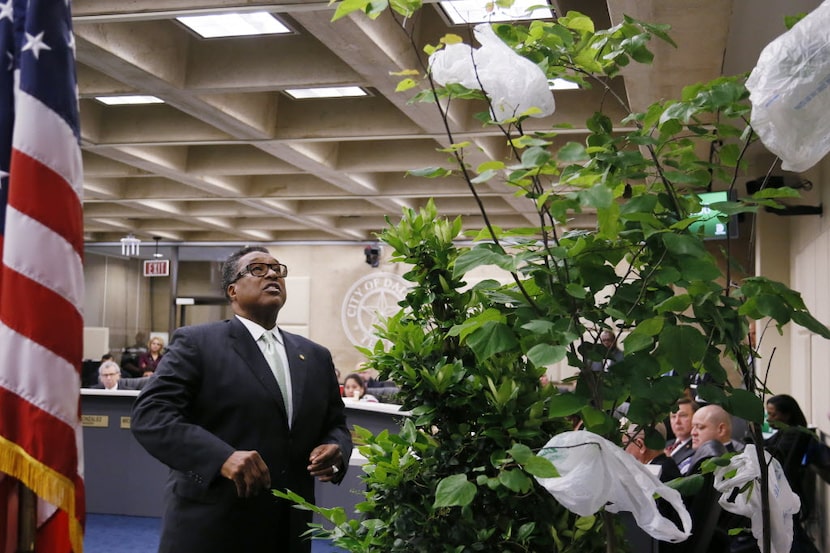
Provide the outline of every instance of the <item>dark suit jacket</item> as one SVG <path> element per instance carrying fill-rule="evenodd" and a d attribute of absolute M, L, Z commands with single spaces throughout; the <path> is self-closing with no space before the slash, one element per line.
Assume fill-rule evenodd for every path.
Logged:
<path fill-rule="evenodd" d="M 689 438 L 687 442 L 681 446 L 677 447 L 672 451 L 670 455 L 671 459 L 679 466 L 695 452 L 692 447 L 691 438 Z"/>
<path fill-rule="evenodd" d="M 661 466 L 661 472 L 659 478 L 661 482 L 668 482 L 681 476 L 681 474 L 674 460 L 664 454 L 661 454 L 651 460 L 649 464 Z"/>
<path fill-rule="evenodd" d="M 131 430 L 146 450 L 172 469 L 167 483 L 160 553 L 310 552 L 310 542 L 299 539 L 311 514 L 292 508 L 266 491 L 252 498 L 238 499 L 234 484 L 219 473 L 223 462 L 236 450 L 257 450 L 269 468 L 273 488 L 290 489 L 313 501 L 315 483 L 306 470 L 311 449 L 323 443 L 338 444 L 345 460 L 341 480 L 353 447 L 329 350 L 300 336 L 283 332 L 292 384 L 294 420 L 290 430 L 276 380 L 257 344 L 242 323 L 236 317 L 227 321 L 177 329 L 157 371 L 137 399 L 132 412 Z"/>

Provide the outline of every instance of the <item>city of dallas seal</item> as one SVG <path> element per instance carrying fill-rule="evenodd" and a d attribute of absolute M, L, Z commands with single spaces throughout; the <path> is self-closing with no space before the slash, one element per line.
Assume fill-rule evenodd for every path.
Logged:
<path fill-rule="evenodd" d="M 375 335 L 374 326 L 379 320 L 397 313 L 400 309 L 398 302 L 404 299 L 410 284 L 401 277 L 395 274 L 383 272 L 376 272 L 361 278 L 354 283 L 346 294 L 342 306 L 341 317 L 343 328 L 349 340 L 355 345 L 365 347 L 373 347 L 377 340 Z"/>

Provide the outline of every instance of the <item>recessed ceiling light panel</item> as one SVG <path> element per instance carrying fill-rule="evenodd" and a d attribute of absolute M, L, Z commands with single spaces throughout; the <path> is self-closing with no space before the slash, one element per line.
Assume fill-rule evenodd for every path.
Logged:
<path fill-rule="evenodd" d="M 368 93 L 360 87 L 354 86 L 347 86 L 345 87 L 329 87 L 313 88 L 291 89 L 285 89 L 284 92 L 295 99 L 328 98 L 357 97 L 368 96 Z"/>
<path fill-rule="evenodd" d="M 132 105 L 151 104 L 164 103 L 164 101 L 157 97 L 149 95 L 117 95 L 115 96 L 99 96 L 95 97 L 96 100 L 107 105 Z"/>
<path fill-rule="evenodd" d="M 536 19 L 549 19 L 555 17 L 551 8 L 539 7 L 542 3 L 538 0 L 516 0 L 510 8 L 503 8 L 498 6 L 495 1 L 475 0 L 444 0 L 438 2 L 453 24 L 458 25 L 491 22 Z"/>
<path fill-rule="evenodd" d="M 204 38 L 213 38 L 292 33 L 290 29 L 281 22 L 273 15 L 267 12 L 253 12 L 251 13 L 229 13 L 178 17 L 177 20 Z"/>

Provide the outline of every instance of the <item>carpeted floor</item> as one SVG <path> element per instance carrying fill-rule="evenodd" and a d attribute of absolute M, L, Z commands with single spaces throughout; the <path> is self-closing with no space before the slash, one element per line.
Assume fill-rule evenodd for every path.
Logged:
<path fill-rule="evenodd" d="M 156 553 L 157 549 L 161 524 L 159 518 L 134 517 L 94 514 L 87 515 L 84 549 L 85 553 Z M 316 540 L 312 544 L 312 553 L 340 553 L 345 551 L 324 541 Z"/>

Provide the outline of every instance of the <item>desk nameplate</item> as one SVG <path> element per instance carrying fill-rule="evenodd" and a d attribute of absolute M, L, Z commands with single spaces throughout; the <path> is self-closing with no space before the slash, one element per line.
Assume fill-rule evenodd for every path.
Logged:
<path fill-rule="evenodd" d="M 84 414 L 82 417 L 82 427 L 107 428 L 109 425 L 109 415 L 91 415 Z"/>

